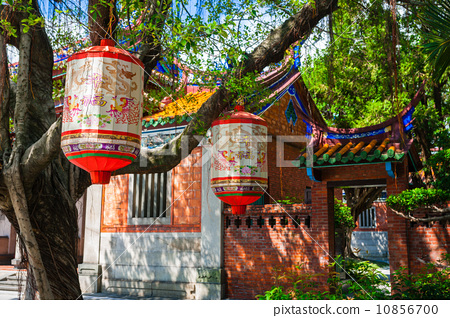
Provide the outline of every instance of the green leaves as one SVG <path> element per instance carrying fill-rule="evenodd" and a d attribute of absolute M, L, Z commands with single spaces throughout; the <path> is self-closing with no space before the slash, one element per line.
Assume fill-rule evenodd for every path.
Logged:
<path fill-rule="evenodd" d="M 336 228 L 355 228 L 356 226 L 351 213 L 351 208 L 345 205 L 344 205 L 342 201 L 335 198 L 334 210 L 335 214 L 335 224 Z"/>
<path fill-rule="evenodd" d="M 392 298 L 395 299 L 412 299 L 431 300 L 450 299 L 450 267 L 447 266 L 450 262 L 450 254 L 445 254 L 443 253 L 440 260 L 435 263 L 427 263 L 425 267 L 420 272 L 416 272 L 413 274 L 408 274 L 408 271 L 404 267 L 397 270 L 393 276 L 394 283 L 392 287 L 394 294 Z"/>
<path fill-rule="evenodd" d="M 440 189 L 433 189 L 415 188 L 417 189 L 407 190 L 397 195 L 391 195 L 386 201 L 387 205 L 395 210 L 409 213 L 415 209 L 422 207 L 428 207 L 437 204 L 445 203 L 448 200 L 450 200 L 450 192 Z"/>
<path fill-rule="evenodd" d="M 341 9 L 333 12 L 333 22 L 334 42 L 328 37 L 328 25 L 322 25 L 322 30 L 316 29 L 311 38 L 315 35 L 322 45 L 306 41 L 301 50 L 307 54 L 302 62 L 303 78 L 316 104 L 329 125 L 336 127 L 347 128 L 363 127 L 380 123 L 392 117 L 409 103 L 426 75 L 424 68 L 426 56 L 418 46 L 421 41 L 420 23 L 410 11 L 398 10 L 398 43 L 397 47 L 398 85 L 399 103 L 394 100 L 395 90 L 392 45 L 392 22 L 390 14 L 390 8 L 385 6 L 385 0 L 374 0 L 369 7 L 360 7 L 359 2 L 339 1 Z"/>
<path fill-rule="evenodd" d="M 443 0 L 438 4 L 431 2 L 427 5 L 424 12 L 420 16 L 425 28 L 423 32 L 426 42 L 422 47 L 425 53 L 429 55 L 428 60 L 433 62 L 434 68 L 433 79 L 438 82 L 450 65 L 450 0 Z"/>

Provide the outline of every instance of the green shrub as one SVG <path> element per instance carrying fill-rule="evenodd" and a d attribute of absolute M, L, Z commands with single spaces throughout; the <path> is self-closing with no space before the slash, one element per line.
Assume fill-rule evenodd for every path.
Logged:
<path fill-rule="evenodd" d="M 426 206 L 430 206 L 434 204 L 439 204 L 444 203 L 448 200 L 450 200 L 450 192 L 445 190 L 432 188 L 428 189 L 420 188 L 415 189 L 407 190 L 397 195 L 391 195 L 386 201 L 387 205 L 392 208 L 398 211 L 406 212 L 410 212 L 417 208 Z"/>
<path fill-rule="evenodd" d="M 279 286 L 275 286 L 270 290 L 265 292 L 264 295 L 257 295 L 258 300 L 291 300 L 294 298 L 292 298 L 290 293 L 286 293 L 283 291 L 283 287 Z"/>
<path fill-rule="evenodd" d="M 325 299 L 332 300 L 352 299 L 363 300 L 412 299 L 424 300 L 439 299 L 450 299 L 450 254 L 443 254 L 441 259 L 436 264 L 430 263 L 426 265 L 421 273 L 415 274 L 406 274 L 406 268 L 400 268 L 393 276 L 393 297 L 390 293 L 388 278 L 378 270 L 378 266 L 368 261 L 350 260 L 343 260 L 338 256 L 335 263 L 330 264 L 331 267 L 343 268 L 349 277 L 342 280 L 338 272 L 331 272 L 327 281 L 333 292 L 321 292 L 317 290 L 317 284 L 313 279 L 323 274 L 312 274 L 305 271 L 302 265 L 296 266 L 294 270 L 283 271 L 282 269 L 274 269 L 274 285 L 271 290 L 267 291 L 263 294 L 256 297 L 261 300 L 289 300 L 293 299 L 302 300 L 321 300 Z"/>
<path fill-rule="evenodd" d="M 289 205 L 294 204 L 303 203 L 303 200 L 301 198 L 297 198 L 293 196 L 285 196 L 285 198 L 280 200 L 277 200 L 278 203 Z"/>
<path fill-rule="evenodd" d="M 417 299 L 428 300 L 435 299 L 437 300 L 450 299 L 450 266 L 450 254 L 442 254 L 442 258 L 435 264 L 429 263 L 424 267 L 420 273 L 408 274 L 406 268 L 401 268 L 395 272 L 393 282 L 394 280 L 393 289 L 394 292 L 393 299 Z"/>
<path fill-rule="evenodd" d="M 351 213 L 351 208 L 347 206 L 340 200 L 335 198 L 334 208 L 335 218 L 335 227 L 338 228 L 355 228 L 356 226 Z"/>
<path fill-rule="evenodd" d="M 338 256 L 336 259 L 336 263 L 333 263 L 329 266 L 336 266 L 344 270 L 348 279 L 344 280 L 334 278 L 333 276 L 328 282 L 335 286 L 336 294 L 340 293 L 342 290 L 342 296 L 335 299 L 357 299 L 361 300 L 380 299 L 387 299 L 389 296 L 389 284 L 387 281 L 387 277 L 378 270 L 378 266 L 368 261 L 361 261 L 352 259 L 342 260 Z"/>
<path fill-rule="evenodd" d="M 329 292 L 319 292 L 317 289 L 317 284 L 314 280 L 315 277 L 322 276 L 322 274 L 314 274 L 306 272 L 303 268 L 303 264 L 299 264 L 293 269 L 285 271 L 279 268 L 273 268 L 273 273 L 274 285 L 271 290 L 265 292 L 264 295 L 257 295 L 256 298 L 260 300 L 305 300 L 307 299 L 312 300 L 327 299 L 325 295 Z"/>

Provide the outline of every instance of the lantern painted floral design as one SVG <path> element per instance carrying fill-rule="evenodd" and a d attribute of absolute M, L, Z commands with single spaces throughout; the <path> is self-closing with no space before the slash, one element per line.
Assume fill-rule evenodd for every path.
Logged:
<path fill-rule="evenodd" d="M 142 62 L 124 50 L 115 48 L 113 40 L 102 40 L 101 45 L 88 48 L 77 52 L 68 59 L 67 66 L 61 145 L 64 153 L 72 163 L 89 172 L 93 183 L 109 183 L 111 172 L 129 164 L 139 155 L 142 124 L 143 100 L 143 81 L 144 71 Z"/>
<path fill-rule="evenodd" d="M 259 117 L 244 111 L 243 106 L 236 106 L 234 113 L 225 116 L 213 122 L 211 127 L 212 135 L 211 187 L 218 198 L 224 202 L 231 205 L 233 214 L 245 214 L 246 206 L 258 200 L 264 192 L 267 187 L 268 178 L 267 165 L 267 145 L 266 141 L 267 131 L 267 125 L 265 121 Z"/>

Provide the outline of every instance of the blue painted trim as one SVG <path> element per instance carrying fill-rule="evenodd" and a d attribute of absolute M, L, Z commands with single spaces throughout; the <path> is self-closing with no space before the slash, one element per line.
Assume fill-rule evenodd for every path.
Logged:
<path fill-rule="evenodd" d="M 413 106 L 402 118 L 403 125 L 406 127 L 407 126 L 411 123 L 413 114 L 415 110 L 415 109 Z"/>
<path fill-rule="evenodd" d="M 313 172 L 313 168 L 308 167 L 306 168 L 307 170 L 307 174 L 310 179 L 314 182 L 320 182 L 320 181 L 315 179 Z"/>
<path fill-rule="evenodd" d="M 295 98 L 297 102 L 300 106 L 304 114 L 308 116 L 309 118 L 309 115 L 304 106 L 295 88 L 294 83 L 293 83 L 287 90 L 290 95 L 295 97 Z"/>
<path fill-rule="evenodd" d="M 387 172 L 390 177 L 395 179 L 395 175 L 393 169 L 392 171 L 393 166 L 392 168 L 392 162 L 385 162 L 385 168 Z"/>
<path fill-rule="evenodd" d="M 304 124 L 305 122 L 306 128 L 306 133 L 307 135 L 311 135 L 312 133 L 312 127 L 310 123 L 303 119 Z"/>
<path fill-rule="evenodd" d="M 362 133 L 348 134 L 331 133 L 327 133 L 327 138 L 330 139 L 352 139 L 368 137 L 377 135 L 382 134 L 386 132 L 385 128 L 380 128 L 382 129 L 379 129 Z"/>
<path fill-rule="evenodd" d="M 288 124 L 292 122 L 293 124 L 293 126 L 295 126 L 298 119 L 298 117 L 296 113 L 295 108 L 294 108 L 292 100 L 289 100 L 288 106 L 287 107 L 285 111 L 285 116 Z M 290 114 L 289 112 L 291 108 L 293 112 L 293 114 Z"/>
<path fill-rule="evenodd" d="M 166 128 L 156 129 L 152 130 L 148 130 L 142 131 L 142 136 L 146 136 L 155 135 L 162 133 L 166 133 L 164 134 L 171 133 L 177 133 L 183 131 L 187 125 L 183 125 L 185 126 L 178 126 Z"/>
<path fill-rule="evenodd" d="M 294 65 L 293 67 L 292 65 L 288 72 L 286 72 L 286 74 L 280 79 L 268 87 L 271 89 L 283 82 L 292 71 L 294 69 Z"/>
<path fill-rule="evenodd" d="M 292 83 L 287 89 L 281 92 L 280 93 L 272 103 L 269 103 L 260 110 L 259 111 L 254 113 L 254 114 L 259 116 L 263 113 L 269 108 L 273 105 L 287 93 L 289 93 L 289 95 L 294 97 L 298 104 L 300 105 L 301 109 L 306 116 L 310 117 L 303 104 L 295 89 L 294 84 L 296 83 Z"/>

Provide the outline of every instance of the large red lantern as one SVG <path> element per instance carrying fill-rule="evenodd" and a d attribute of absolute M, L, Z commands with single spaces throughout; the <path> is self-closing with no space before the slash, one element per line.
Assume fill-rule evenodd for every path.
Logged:
<path fill-rule="evenodd" d="M 260 117 L 244 111 L 244 106 L 236 106 L 234 113 L 228 114 L 214 121 L 211 128 L 212 138 L 211 186 L 216 196 L 224 202 L 231 205 L 233 214 L 244 214 L 246 210 L 246 205 L 250 204 L 258 200 L 264 192 L 267 187 L 268 180 L 267 165 L 267 123 Z"/>
<path fill-rule="evenodd" d="M 142 125 L 143 99 L 143 79 L 144 71 L 142 62 L 124 50 L 114 47 L 114 40 L 102 40 L 101 45 L 88 48 L 75 53 L 68 59 L 67 66 L 64 107 L 61 146 L 66 156 L 72 163 L 89 172 L 93 183 L 108 184 L 112 172 L 129 164 L 139 155 Z"/>

